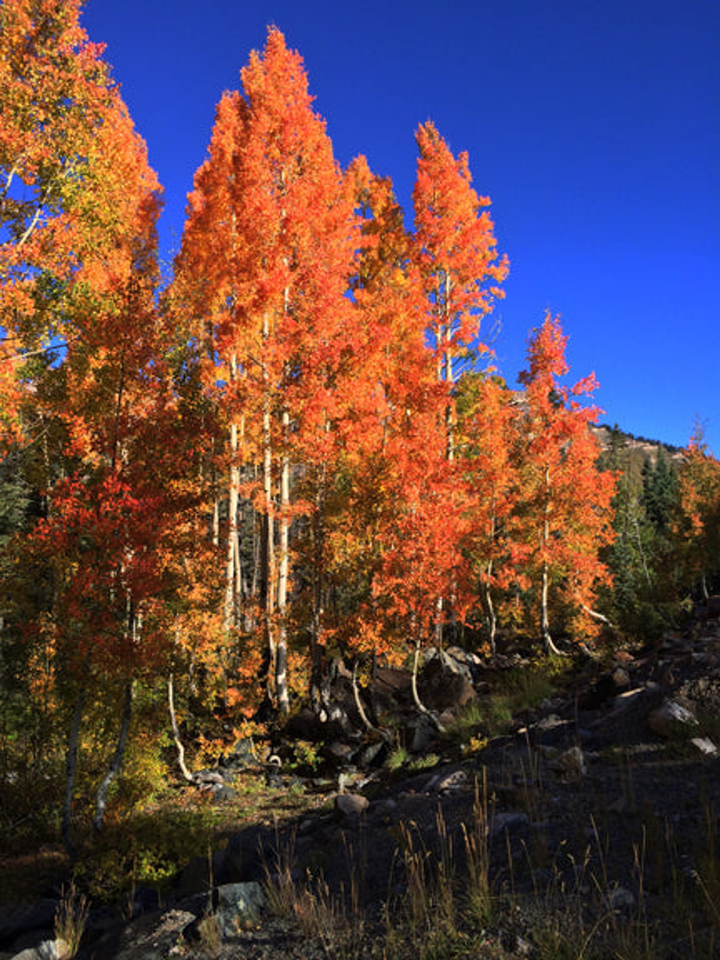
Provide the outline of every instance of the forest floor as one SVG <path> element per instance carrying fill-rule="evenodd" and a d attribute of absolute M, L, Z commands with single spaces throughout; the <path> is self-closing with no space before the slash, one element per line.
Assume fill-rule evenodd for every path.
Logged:
<path fill-rule="evenodd" d="M 336 766 L 347 786 L 338 800 L 337 779 L 248 766 L 234 778 L 237 795 L 219 803 L 193 790 L 177 791 L 174 831 L 182 836 L 188 803 L 203 808 L 211 857 L 194 857 L 157 898 L 150 884 L 133 890 L 124 908 L 94 905 L 86 922 L 79 957 L 157 960 L 168 956 L 305 960 L 344 958 L 439 960 L 446 958 L 569 960 L 709 960 L 720 955 L 720 624 L 710 623 L 666 639 L 653 651 L 585 665 L 569 674 L 552 696 L 514 713 L 502 734 L 493 730 L 487 674 L 467 719 L 416 752 L 395 748 L 380 765 L 363 772 Z M 47 848 L 0 861 L 5 903 L 40 893 L 57 914 L 58 885 L 67 867 L 57 849 Z M 0 909 L 0 958 L 16 957 L 20 948 L 54 934 L 30 923 L 19 937 L 18 907 Z M 233 928 L 224 921 L 222 904 L 207 898 L 208 887 L 238 895 L 238 881 L 248 896 L 261 889 L 265 904 L 256 911 L 235 913 Z"/>

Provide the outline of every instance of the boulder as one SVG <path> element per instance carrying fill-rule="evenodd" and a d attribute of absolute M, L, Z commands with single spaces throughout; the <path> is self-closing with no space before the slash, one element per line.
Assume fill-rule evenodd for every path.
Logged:
<path fill-rule="evenodd" d="M 587 773 L 587 765 L 585 757 L 581 748 L 577 746 L 573 746 L 557 755 L 549 763 L 550 768 L 556 772 L 563 779 L 569 782 L 576 782 L 582 779 Z"/>
<path fill-rule="evenodd" d="M 651 682 L 643 686 L 626 691 L 615 697 L 612 708 L 594 721 L 587 732 L 591 739 L 602 742 L 621 742 L 628 743 L 637 742 L 642 739 L 648 715 L 662 703 L 663 697 L 662 689 L 659 684 Z"/>
<path fill-rule="evenodd" d="M 334 808 L 336 817 L 341 820 L 351 820 L 356 819 L 363 815 L 369 806 L 369 800 L 363 795 L 342 793 L 335 797 Z"/>
<path fill-rule="evenodd" d="M 708 737 L 702 737 L 700 738 L 692 738 L 691 742 L 700 752 L 709 757 L 715 757 L 720 752 L 713 742 Z"/>
<path fill-rule="evenodd" d="M 443 794 L 455 793 L 467 787 L 468 783 L 468 775 L 464 769 L 459 769 L 442 774 L 438 774 L 431 778 L 425 788 L 425 792 L 433 792 Z"/>
<path fill-rule="evenodd" d="M 647 720 L 648 725 L 653 732 L 664 739 L 684 736 L 691 728 L 698 725 L 697 719 L 690 709 L 676 700 L 667 700 L 649 714 Z"/>
<path fill-rule="evenodd" d="M 19 953 L 14 955 L 12 960 L 70 960 L 71 956 L 71 951 L 69 945 L 62 939 L 51 940 L 43 941 L 36 946 L 24 949 Z"/>
<path fill-rule="evenodd" d="M 529 732 L 536 746 L 553 747 L 567 746 L 575 735 L 575 722 L 560 718 L 557 714 L 551 713 L 530 726 Z"/>
<path fill-rule="evenodd" d="M 526 813 L 514 811 L 503 811 L 493 815 L 490 821 L 489 828 L 489 833 L 492 838 L 528 825 L 529 819 Z"/>
<path fill-rule="evenodd" d="M 254 825 L 248 827 L 231 837 L 224 851 L 224 856 L 221 870 L 216 875 L 216 880 L 223 883 L 238 882 L 262 881 L 276 860 L 275 845 L 270 840 L 270 832 L 261 826 Z"/>
<path fill-rule="evenodd" d="M 408 706 L 412 701 L 412 676 L 411 671 L 402 668 L 384 667 L 379 667 L 376 671 L 372 688 L 372 696 L 375 707 L 380 711 L 391 710 L 403 705 Z"/>
<path fill-rule="evenodd" d="M 440 712 L 447 709 L 457 711 L 476 698 L 475 690 L 469 676 L 459 669 L 454 669 L 448 665 L 454 662 L 444 654 L 435 658 L 425 667 L 419 680 L 419 689 L 421 698 L 427 707 Z"/>
<path fill-rule="evenodd" d="M 437 737 L 438 731 L 437 725 L 432 718 L 426 714 L 420 714 L 409 723 L 408 728 L 412 735 L 411 751 L 415 753 L 425 753 Z"/>
<path fill-rule="evenodd" d="M 265 904 L 265 897 L 261 883 L 255 882 L 241 882 L 221 885 L 213 893 L 212 898 L 213 910 L 219 922 L 221 932 L 223 937 L 236 935 L 248 921 L 254 920 L 262 910 Z"/>
<path fill-rule="evenodd" d="M 220 761 L 221 766 L 233 770 L 242 769 L 247 767 L 256 765 L 259 759 L 256 753 L 255 745 L 252 737 L 247 737 L 237 740 L 233 747 Z"/>

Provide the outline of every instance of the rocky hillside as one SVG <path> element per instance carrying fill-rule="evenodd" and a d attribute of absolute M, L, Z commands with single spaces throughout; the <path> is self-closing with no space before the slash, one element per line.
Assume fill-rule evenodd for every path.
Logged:
<path fill-rule="evenodd" d="M 199 786 L 216 791 L 218 804 L 239 779 L 255 778 L 312 796 L 305 813 L 280 827 L 242 822 L 223 848 L 188 864 L 160 905 L 151 889 L 135 889 L 131 920 L 95 904 L 86 922 L 79 957 L 147 960 L 172 956 L 264 959 L 329 957 L 578 957 L 708 958 L 720 955 L 720 868 L 717 827 L 720 791 L 720 627 L 713 605 L 686 635 L 666 636 L 659 648 L 631 655 L 620 651 L 612 663 L 585 662 L 564 677 L 561 691 L 513 717 L 504 734 L 491 736 L 496 690 L 531 667 L 519 655 L 488 666 L 449 653 L 426 672 L 424 691 L 446 730 L 422 717 L 405 725 L 405 746 L 337 724 L 319 747 L 325 758 L 324 774 L 304 778 L 285 772 L 276 760 L 260 765 L 245 744 Z M 61 955 L 52 927 L 59 903 L 51 897 L 36 906 L 6 906 L 0 914 L 0 957 L 30 960 Z M 387 676 L 388 698 L 400 713 L 406 709 L 406 676 Z M 445 690 L 452 690 L 456 706 L 440 710 Z"/>

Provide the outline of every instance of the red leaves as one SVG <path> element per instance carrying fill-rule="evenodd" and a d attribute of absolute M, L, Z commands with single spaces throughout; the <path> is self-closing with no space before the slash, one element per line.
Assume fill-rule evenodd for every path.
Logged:
<path fill-rule="evenodd" d="M 157 549 L 158 508 L 162 505 L 152 497 L 140 497 L 128 482 L 114 473 L 101 479 L 89 480 L 76 476 L 59 483 L 52 492 L 49 517 L 38 524 L 29 543 L 33 553 L 51 563 L 56 572 L 55 616 L 60 624 L 64 656 L 77 670 L 91 661 L 95 669 L 113 669 L 129 675 L 157 660 L 159 649 L 146 641 L 139 645 L 134 624 L 151 600 L 161 592 L 162 561 Z"/>

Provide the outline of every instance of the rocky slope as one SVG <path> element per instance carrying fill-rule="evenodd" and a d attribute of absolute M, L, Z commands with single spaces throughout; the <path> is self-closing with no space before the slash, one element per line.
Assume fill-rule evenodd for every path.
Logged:
<path fill-rule="evenodd" d="M 382 760 L 382 738 L 345 736 L 339 727 L 326 747 L 341 774 L 339 795 L 323 781 L 305 784 L 307 790 L 325 791 L 326 805 L 280 830 L 248 824 L 212 857 L 212 893 L 206 861 L 189 864 L 163 908 L 137 895 L 134 920 L 126 921 L 98 908 L 91 913 L 79 956 L 147 960 L 172 956 L 252 957 L 261 960 L 346 956 L 571 957 L 567 944 L 582 942 L 585 957 L 631 956 L 676 958 L 720 956 L 720 859 L 716 855 L 720 783 L 720 623 L 710 619 L 683 636 L 667 636 L 659 648 L 634 657 L 621 653 L 611 665 L 586 664 L 561 694 L 513 721 L 510 733 L 483 744 L 481 727 L 463 738 L 442 736 L 428 723 L 416 724 L 406 765 L 392 775 Z M 60 956 L 51 928 L 57 904 L 50 900 L 38 906 L 0 910 L 0 960 Z M 452 689 L 455 700 L 473 694 L 481 710 L 493 672 L 444 660 L 424 691 Z M 443 889 L 453 889 L 453 953 L 428 953 L 443 921 Z M 471 921 L 468 905 L 485 892 L 491 897 L 485 913 Z M 291 780 L 278 769 L 263 772 L 289 785 Z M 260 775 L 247 766 L 240 776 Z"/>

